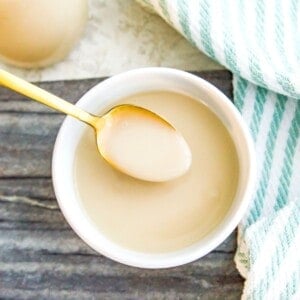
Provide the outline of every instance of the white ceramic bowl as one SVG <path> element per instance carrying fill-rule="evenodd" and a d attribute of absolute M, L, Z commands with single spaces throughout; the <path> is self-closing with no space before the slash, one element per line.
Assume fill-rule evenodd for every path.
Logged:
<path fill-rule="evenodd" d="M 92 113 L 111 105 L 121 98 L 144 91 L 161 90 L 173 91 L 189 95 L 195 99 L 204 103 L 220 118 L 230 133 L 235 143 L 238 155 L 240 170 L 238 189 L 230 209 L 225 217 L 215 229 L 198 242 L 184 249 L 174 252 L 159 254 L 147 254 L 126 249 L 112 242 L 95 227 L 86 214 L 75 191 L 74 183 L 73 166 L 75 151 L 86 125 L 70 117 L 66 118 L 58 134 L 54 149 L 52 168 L 54 187 L 59 205 L 65 217 L 75 232 L 91 247 L 98 252 L 114 260 L 128 265 L 145 268 L 163 268 L 181 265 L 195 260 L 207 254 L 219 245 L 234 230 L 247 208 L 253 188 L 255 177 L 255 154 L 251 138 L 246 126 L 237 110 L 228 98 L 215 87 L 201 78 L 179 70 L 164 68 L 144 68 L 130 71 L 112 77 L 100 83 L 90 90 L 78 101 L 77 105 Z"/>

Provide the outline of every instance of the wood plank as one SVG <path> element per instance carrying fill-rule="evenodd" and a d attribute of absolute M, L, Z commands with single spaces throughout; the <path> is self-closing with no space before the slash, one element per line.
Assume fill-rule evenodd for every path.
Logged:
<path fill-rule="evenodd" d="M 47 232 L 43 235 L 39 236 L 40 243 L 33 244 L 31 240 L 23 239 L 17 246 L 5 248 L 1 253 L 1 261 L 0 278 L 4 278 L 0 284 L 0 294 L 2 289 L 12 294 L 17 290 L 23 290 L 25 295 L 33 291 L 40 293 L 50 289 L 58 295 L 69 290 L 82 292 L 89 291 L 95 296 L 100 293 L 112 296 L 117 296 L 123 292 L 131 297 L 135 294 L 140 296 L 131 299 L 136 299 L 144 296 L 161 295 L 160 299 L 174 299 L 173 295 L 180 294 L 184 296 L 189 295 L 194 298 L 203 297 L 207 299 L 224 299 L 224 295 L 228 295 L 237 300 L 240 290 L 241 279 L 237 274 L 232 261 L 232 254 L 217 253 L 213 252 L 202 259 L 187 265 L 167 270 L 146 270 L 129 267 L 116 263 L 101 256 L 88 253 L 88 250 L 80 249 L 80 255 L 76 246 L 63 234 L 55 239 L 49 239 Z M 21 240 L 21 236 L 11 236 L 7 234 L 1 243 L 1 249 L 5 244 L 7 239 L 8 246 L 17 240 Z M 35 231 L 30 236 L 37 235 Z M 66 251 L 59 251 L 65 247 Z M 45 242 L 48 238 L 49 243 Z"/>
<path fill-rule="evenodd" d="M 97 261 L 90 261 L 89 264 L 78 265 L 71 261 L 70 265 L 75 267 L 68 268 L 64 263 L 63 269 L 69 269 L 69 275 L 61 271 L 61 263 L 53 264 L 44 263 L 44 268 L 41 270 L 29 264 L 24 265 L 24 269 L 30 269 L 30 273 L 22 273 L 22 269 L 18 268 L 16 274 L 12 270 L 12 275 L 16 275 L 13 282 L 11 280 L 4 290 L 5 294 L 5 299 L 11 298 L 26 299 L 240 299 L 240 292 L 239 283 L 234 280 L 223 280 L 223 278 L 191 277 L 190 274 L 181 271 L 181 275 L 160 276 L 157 271 L 153 271 L 151 275 L 148 276 L 146 271 L 139 271 L 139 275 L 135 276 L 130 271 L 117 276 L 105 275 L 99 274 L 99 270 L 104 270 L 103 266 L 99 265 Z M 34 275 L 38 272 L 40 275 L 38 278 Z M 25 290 L 24 287 L 30 287 Z"/>
<path fill-rule="evenodd" d="M 100 82 L 106 78 L 98 78 L 96 79 L 79 80 L 59 81 L 35 83 L 42 88 L 70 102 L 74 103 L 86 92 L 95 85 Z M 27 98 L 12 91 L 2 87 L 0 87 L 0 112 L 40 112 L 55 113 L 55 111 Z"/>
<path fill-rule="evenodd" d="M 37 85 L 73 103 L 74 103 L 88 90 L 100 82 L 104 80 L 104 78 L 100 78 L 96 79 L 90 79 L 77 81 L 77 80 L 36 83 Z M 47 107 L 9 90 L 2 87 L 0 87 L 0 112 L 34 112 L 57 113 Z M 232 97 L 231 73 L 227 71 L 223 70 L 222 71 L 202 72 L 191 72 L 194 74 L 212 83 L 220 89 L 231 99 Z"/>
<path fill-rule="evenodd" d="M 236 233 L 234 233 L 213 252 L 201 259 L 187 265 L 165 270 L 147 270 L 129 267 L 112 261 L 96 253 L 85 244 L 72 230 L 63 217 L 56 202 L 51 180 L 50 168 L 52 151 L 56 134 L 65 116 L 53 112 L 43 106 L 7 90 L 0 89 L 0 298 L 9 299 L 209 299 L 240 299 L 243 282 L 236 269 L 233 260 L 236 243 Z M 102 79 L 89 80 L 40 83 L 42 87 L 74 102 L 87 90 Z M 231 74 L 225 71 L 196 73 L 221 88 L 230 98 L 231 94 Z"/>
<path fill-rule="evenodd" d="M 0 116 L 0 177 L 11 176 L 50 176 L 51 159 L 54 143 L 59 127 L 63 120 L 64 116 L 60 115 L 41 114 L 31 113 L 26 114 L 20 113 L 2 113 Z"/>

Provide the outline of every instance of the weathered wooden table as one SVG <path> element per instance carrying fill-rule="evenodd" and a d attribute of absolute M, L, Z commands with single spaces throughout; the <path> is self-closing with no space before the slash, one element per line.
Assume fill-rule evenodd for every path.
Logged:
<path fill-rule="evenodd" d="M 210 254 L 199 260 L 181 267 L 163 270 L 147 270 L 130 267 L 114 262 L 96 253 L 77 237 L 66 222 L 57 205 L 51 182 L 51 156 L 56 134 L 65 116 L 0 87 L 0 299 L 239 299 L 242 291 L 243 281 L 236 270 L 233 260 L 236 243 L 236 233 L 232 234 L 223 244 Z M 103 79 L 93 79 L 89 80 L 49 82 L 38 85 L 66 99 L 75 102 L 89 89 Z M 218 87 L 232 99 L 231 74 L 225 71 L 197 73 Z"/>

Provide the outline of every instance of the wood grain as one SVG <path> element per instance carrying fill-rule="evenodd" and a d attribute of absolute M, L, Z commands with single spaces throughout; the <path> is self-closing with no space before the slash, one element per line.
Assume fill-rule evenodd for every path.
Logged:
<path fill-rule="evenodd" d="M 233 260 L 236 243 L 235 233 L 214 251 L 200 260 L 180 267 L 164 270 L 145 270 L 122 265 L 97 254 L 78 238 L 66 222 L 57 205 L 52 186 L 50 164 L 55 137 L 64 117 L 60 114 L 10 91 L 0 88 L 0 299 L 240 299 L 243 282 L 236 269 Z M 38 84 L 42 87 L 75 103 L 85 92 L 102 79 L 89 79 L 91 80 L 48 82 Z M 196 73 L 214 84 L 230 97 L 232 90 L 230 73 L 225 71 Z"/>

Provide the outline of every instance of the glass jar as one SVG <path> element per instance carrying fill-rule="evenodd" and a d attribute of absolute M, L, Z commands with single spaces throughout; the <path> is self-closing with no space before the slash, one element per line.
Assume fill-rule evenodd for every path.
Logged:
<path fill-rule="evenodd" d="M 45 67 L 61 60 L 67 55 L 78 39 L 83 31 L 87 19 L 88 9 L 88 5 L 87 0 L 0 0 L 0 59 L 5 62 L 19 67 L 30 68 Z"/>

